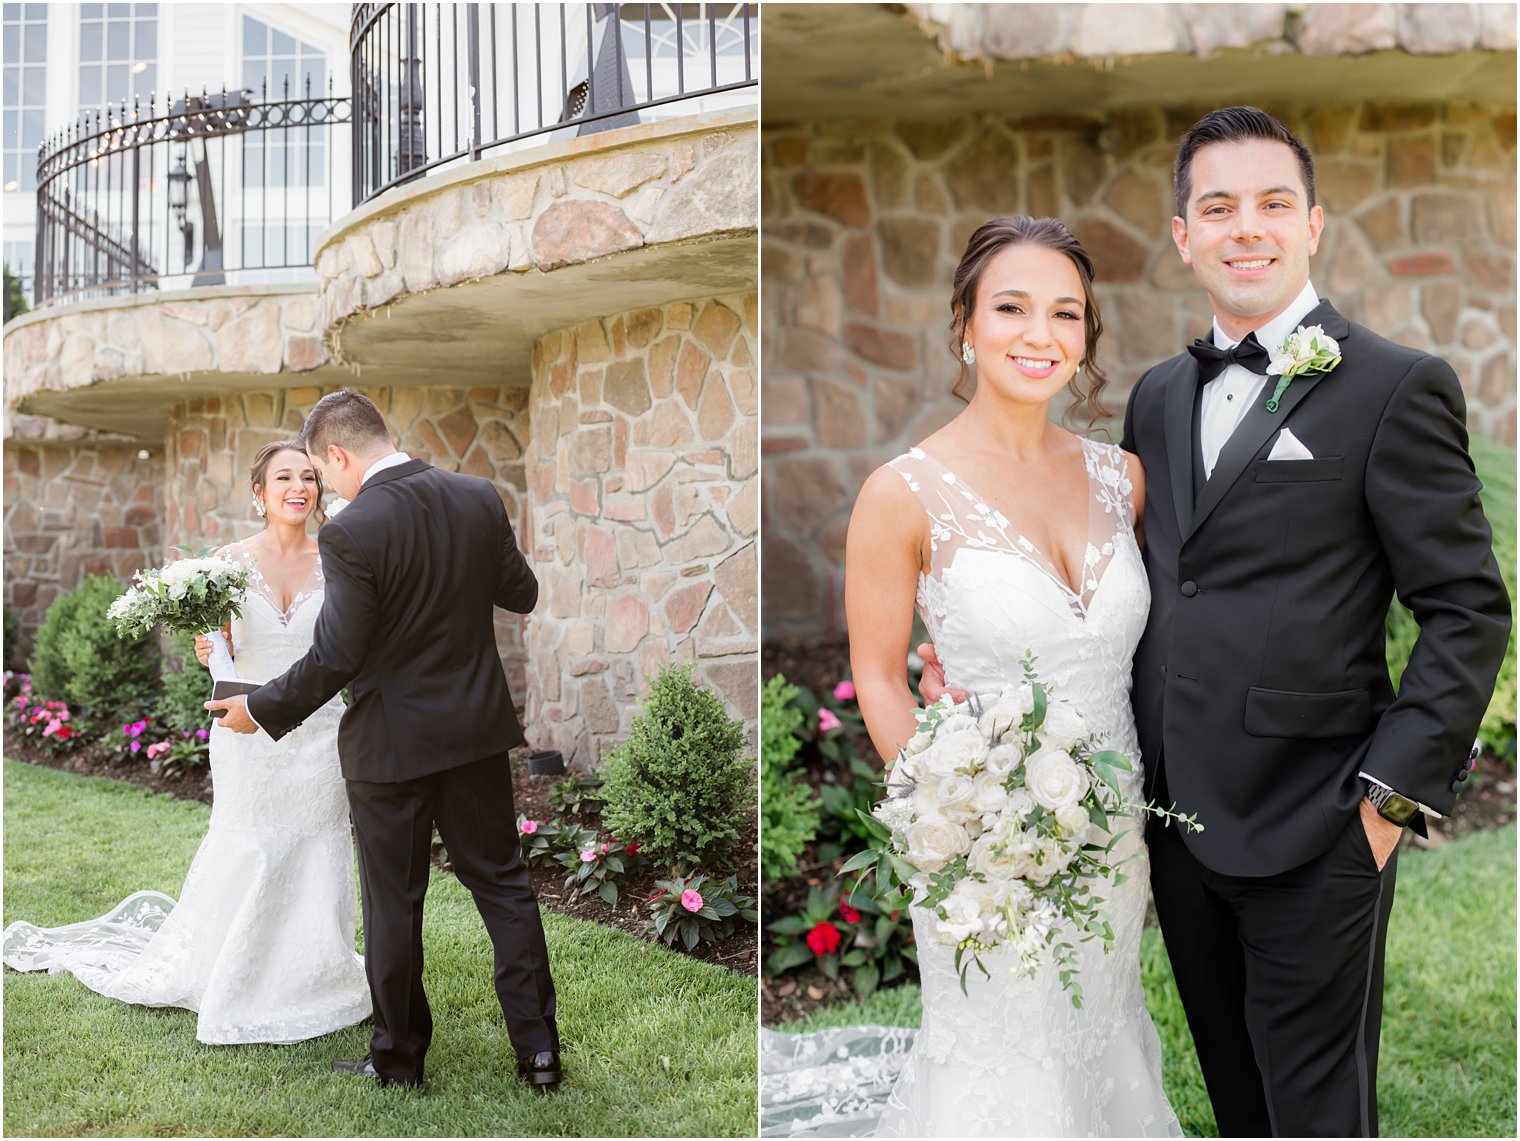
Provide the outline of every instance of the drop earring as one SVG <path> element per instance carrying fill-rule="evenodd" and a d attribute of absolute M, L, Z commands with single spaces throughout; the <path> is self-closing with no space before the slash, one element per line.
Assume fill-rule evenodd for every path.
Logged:
<path fill-rule="evenodd" d="M 255 495 L 253 502 L 254 509 L 258 517 L 262 518 L 266 516 L 266 507 L 264 501 Z"/>
<path fill-rule="evenodd" d="M 974 348 L 967 342 L 963 342 L 962 353 L 962 359 L 965 364 L 969 366 L 974 365 L 976 361 L 976 356 Z"/>

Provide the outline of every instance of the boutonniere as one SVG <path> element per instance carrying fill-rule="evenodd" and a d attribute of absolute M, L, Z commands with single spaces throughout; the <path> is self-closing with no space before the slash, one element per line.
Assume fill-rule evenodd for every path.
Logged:
<path fill-rule="evenodd" d="M 1267 412 L 1277 412 L 1281 398 L 1295 377 L 1312 372 L 1328 372 L 1334 369 L 1342 359 L 1337 341 L 1325 334 L 1321 325 L 1302 326 L 1287 336 L 1282 345 L 1272 354 L 1267 370 L 1269 376 L 1276 375 L 1280 377 L 1272 395 L 1265 405 Z"/>

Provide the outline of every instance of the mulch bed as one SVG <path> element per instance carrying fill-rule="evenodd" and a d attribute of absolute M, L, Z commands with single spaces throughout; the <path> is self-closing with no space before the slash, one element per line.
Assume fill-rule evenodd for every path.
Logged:
<path fill-rule="evenodd" d="M 149 772 L 147 761 L 118 761 L 103 747 L 86 746 L 72 753 L 55 757 L 24 736 L 12 735 L 6 740 L 6 755 L 13 759 L 82 775 L 106 777 L 181 799 L 212 803 L 212 787 L 209 769 L 169 778 Z M 558 864 L 532 867 L 533 884 L 541 906 L 554 911 L 608 925 L 643 939 L 650 914 L 645 904 L 659 876 L 647 870 L 629 879 L 615 908 L 594 895 L 575 897 L 563 886 L 564 872 Z M 757 927 L 745 924 L 733 935 L 718 944 L 701 944 L 689 952 L 678 942 L 674 950 L 754 978 L 758 969 L 759 939 Z M 520 757 L 514 754 L 512 766 L 515 807 L 519 813 L 540 820 L 557 816 L 548 804 L 553 785 L 563 778 L 527 775 L 526 752 Z M 721 879 L 737 871 L 741 894 L 756 895 L 758 880 L 758 823 L 752 815 L 740 839 L 738 866 L 721 869 Z M 439 867 L 451 870 L 445 854 Z M 593 827 L 594 818 L 578 822 Z"/>
<path fill-rule="evenodd" d="M 1517 818 L 1517 777 L 1515 763 L 1485 751 L 1450 817 L 1430 821 L 1429 840 L 1411 834 L 1405 845 L 1433 850 L 1472 832 L 1502 828 Z M 779 671 L 790 681 L 824 695 L 849 673 L 848 639 L 841 636 L 804 642 L 793 639 L 762 647 L 762 676 L 767 679 Z M 762 1023 L 770 1025 L 796 1020 L 827 1006 L 856 998 L 846 981 L 828 979 L 816 968 L 794 970 L 778 977 L 761 975 Z M 812 845 L 800 860 L 799 874 L 769 889 L 762 903 L 762 924 L 801 910 L 810 887 L 832 881 L 842 860 L 825 863 L 818 861 Z M 816 785 L 820 773 L 810 770 L 803 777 Z M 870 755 L 869 742 L 861 741 L 863 755 Z"/>

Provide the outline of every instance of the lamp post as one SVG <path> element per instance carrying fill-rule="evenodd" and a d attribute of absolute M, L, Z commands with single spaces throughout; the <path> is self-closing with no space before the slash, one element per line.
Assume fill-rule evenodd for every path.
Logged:
<path fill-rule="evenodd" d="M 193 252 L 195 225 L 187 216 L 188 198 L 188 187 L 192 177 L 187 166 L 187 148 L 181 145 L 176 166 L 167 175 L 169 186 L 168 192 L 169 202 L 174 221 L 184 237 L 184 250 L 182 260 L 182 269 L 188 269 Z"/>

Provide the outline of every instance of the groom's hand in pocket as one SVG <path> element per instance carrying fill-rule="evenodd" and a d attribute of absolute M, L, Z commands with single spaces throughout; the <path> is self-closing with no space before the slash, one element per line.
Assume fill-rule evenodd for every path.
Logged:
<path fill-rule="evenodd" d="M 932 704 L 947 693 L 951 694 L 956 703 L 967 701 L 969 695 L 968 691 L 946 687 L 943 667 L 938 658 L 934 645 L 930 643 L 923 643 L 918 646 L 916 651 L 925 664 L 919 685 L 919 693 L 926 705 Z"/>
<path fill-rule="evenodd" d="M 1388 860 L 1399 844 L 1404 830 L 1401 826 L 1384 819 L 1377 811 L 1370 801 L 1364 798 L 1358 805 L 1363 826 L 1378 869 L 1383 870 Z"/>

